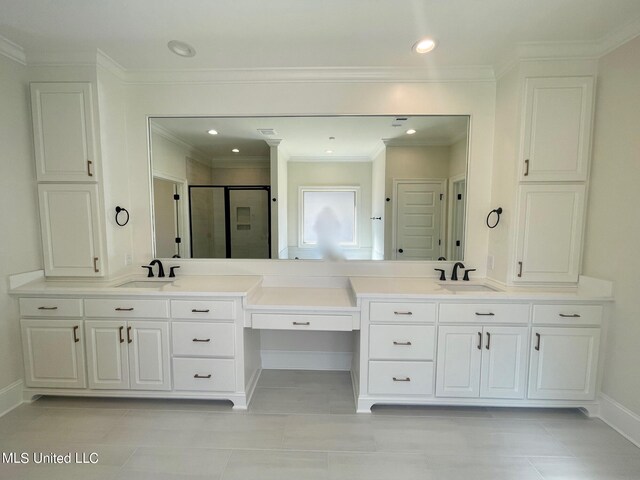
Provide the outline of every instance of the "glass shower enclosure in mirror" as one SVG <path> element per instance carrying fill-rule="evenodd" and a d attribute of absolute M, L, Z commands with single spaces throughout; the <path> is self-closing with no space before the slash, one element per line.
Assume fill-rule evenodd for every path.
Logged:
<path fill-rule="evenodd" d="M 237 258 L 397 260 L 463 260 L 465 237 L 469 117 L 465 116 L 415 116 L 203 117 L 153 117 L 149 123 L 155 253 L 157 257 L 206 258 Z"/>

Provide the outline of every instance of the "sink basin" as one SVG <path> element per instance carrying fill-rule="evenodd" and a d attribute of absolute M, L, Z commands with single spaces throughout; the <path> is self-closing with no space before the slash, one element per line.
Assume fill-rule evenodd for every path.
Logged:
<path fill-rule="evenodd" d="M 442 285 L 443 288 L 450 291 L 454 293 L 459 292 L 494 292 L 499 291 L 487 285 L 473 284 L 451 284 L 449 285 Z"/>
<path fill-rule="evenodd" d="M 144 288 L 149 289 L 160 288 L 164 286 L 173 283 L 170 281 L 137 280 L 139 281 L 130 281 L 117 286 L 119 288 Z"/>

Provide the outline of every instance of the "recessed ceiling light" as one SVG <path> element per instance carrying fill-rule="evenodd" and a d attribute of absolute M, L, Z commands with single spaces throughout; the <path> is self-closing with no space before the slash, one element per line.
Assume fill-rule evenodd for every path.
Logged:
<path fill-rule="evenodd" d="M 167 45 L 170 50 L 177 55 L 184 57 L 191 57 L 195 56 L 196 52 L 194 48 L 190 45 L 184 42 L 176 40 L 171 40 Z"/>
<path fill-rule="evenodd" d="M 332 154 L 333 152 L 333 150 L 326 150 L 327 155 L 328 154 Z"/>
<path fill-rule="evenodd" d="M 433 39 L 429 38 L 425 38 L 420 40 L 414 44 L 413 49 L 416 53 L 423 54 L 430 52 L 435 49 L 437 45 L 437 41 Z"/>
<path fill-rule="evenodd" d="M 218 135 L 218 133 L 215 129 L 211 129 L 207 131 L 208 134 L 213 135 Z"/>
<path fill-rule="evenodd" d="M 414 129 L 410 129 L 406 131 L 406 134 L 411 135 L 415 134 L 416 132 L 416 130 Z"/>
<path fill-rule="evenodd" d="M 231 150 L 233 151 L 231 152 L 235 153 L 239 153 L 239 149 L 235 148 Z"/>

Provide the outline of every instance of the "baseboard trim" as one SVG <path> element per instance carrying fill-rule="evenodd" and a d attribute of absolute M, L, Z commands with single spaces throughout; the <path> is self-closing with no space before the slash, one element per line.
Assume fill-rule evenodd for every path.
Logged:
<path fill-rule="evenodd" d="M 1 417 L 23 403 L 23 389 L 24 387 L 22 378 L 5 387 L 0 390 L 0 417 Z"/>
<path fill-rule="evenodd" d="M 261 350 L 262 366 L 263 369 L 280 369 L 303 370 L 324 370 L 347 371 L 351 371 L 352 356 L 352 352 L 330 352 L 308 351 L 289 351 Z"/>
<path fill-rule="evenodd" d="M 600 402 L 600 406 L 599 417 L 606 423 L 626 438 L 640 448 L 640 415 L 636 414 L 610 397 L 601 393 L 599 398 Z"/>

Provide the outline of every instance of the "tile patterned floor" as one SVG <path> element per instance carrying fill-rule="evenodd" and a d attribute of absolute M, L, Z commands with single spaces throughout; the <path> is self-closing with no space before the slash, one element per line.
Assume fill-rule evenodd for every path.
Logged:
<path fill-rule="evenodd" d="M 587 418 L 574 410 L 422 407 L 374 407 L 373 415 L 356 415 L 349 373 L 338 372 L 263 371 L 249 412 L 232 412 L 230 402 L 111 399 L 93 399 L 46 397 L 21 407 L 0 418 L 0 450 L 4 452 L 99 452 L 98 465 L 20 465 L 0 464 L 0 479 L 177 480 L 352 480 L 453 480 L 460 479 L 489 480 L 640 480 L 640 450 L 601 421 Z"/>

